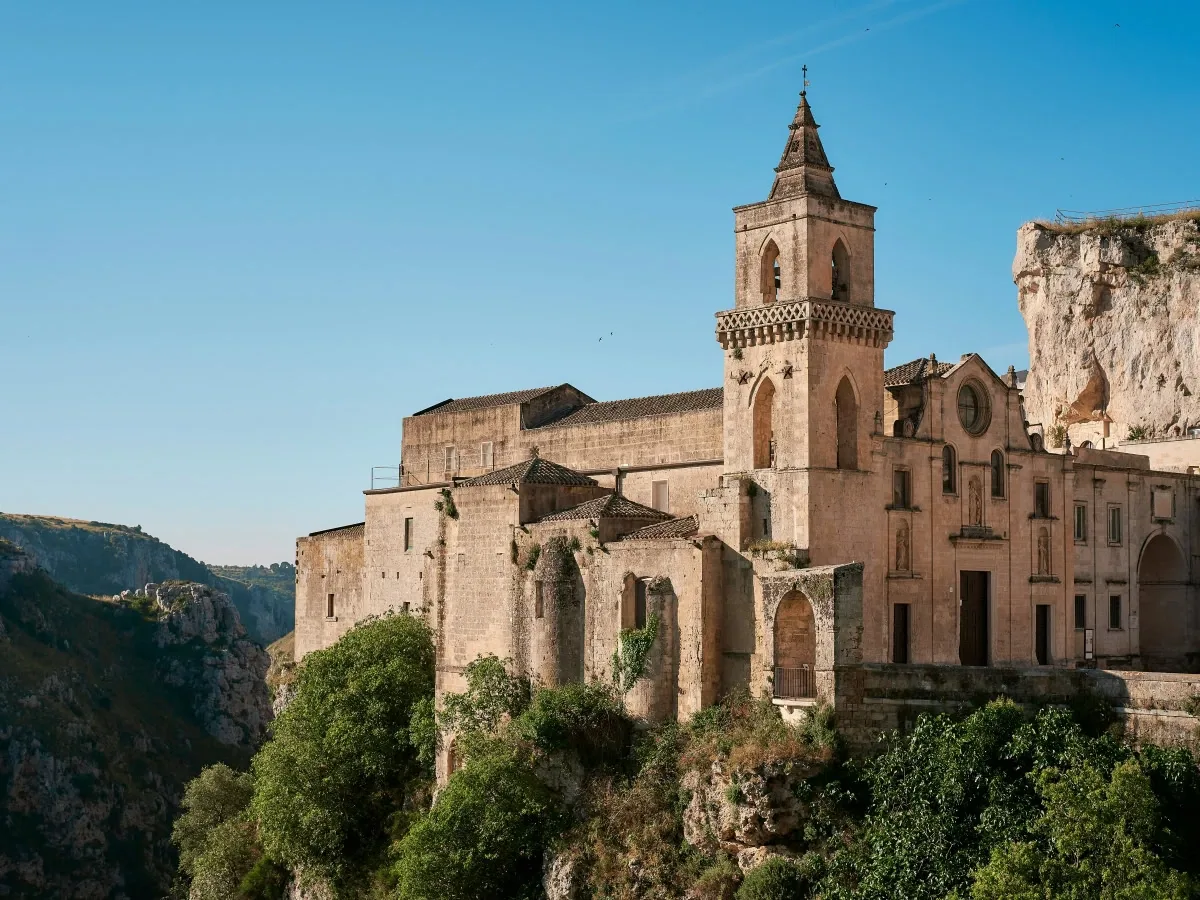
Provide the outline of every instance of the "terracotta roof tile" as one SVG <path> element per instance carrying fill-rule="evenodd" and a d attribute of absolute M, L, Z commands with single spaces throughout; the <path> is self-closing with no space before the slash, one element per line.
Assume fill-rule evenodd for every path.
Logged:
<path fill-rule="evenodd" d="M 884 371 L 884 383 L 885 387 L 899 386 L 913 383 L 917 383 L 926 379 L 930 373 L 928 358 L 922 357 Z M 936 375 L 943 375 L 953 367 L 952 363 L 936 362 Z"/>
<path fill-rule="evenodd" d="M 576 471 L 549 460 L 538 457 L 533 457 L 514 465 L 463 481 L 461 486 L 476 486 L 520 483 L 578 485 L 596 485 L 597 481 Z"/>
<path fill-rule="evenodd" d="M 551 386 L 531 389 L 456 399 L 450 399 L 414 413 L 413 416 L 463 412 L 505 405 L 522 403 L 540 396 L 558 387 Z"/>
<path fill-rule="evenodd" d="M 723 389 L 718 387 L 693 391 L 587 404 L 559 419 L 538 427 L 554 427 L 569 426 L 626 420 L 719 408 L 723 407 Z"/>
<path fill-rule="evenodd" d="M 687 538 L 697 533 L 698 529 L 698 520 L 696 516 L 692 515 L 650 525 L 632 532 L 624 536 L 621 540 L 658 540 Z"/>
<path fill-rule="evenodd" d="M 613 493 L 586 502 L 570 509 L 559 511 L 543 517 L 540 522 L 609 518 L 620 518 L 662 520 L 671 519 L 668 514 L 632 501 L 618 494 Z"/>

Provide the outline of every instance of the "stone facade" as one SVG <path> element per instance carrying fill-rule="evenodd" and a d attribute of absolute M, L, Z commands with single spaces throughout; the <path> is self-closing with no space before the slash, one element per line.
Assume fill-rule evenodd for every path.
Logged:
<path fill-rule="evenodd" d="M 1191 669 L 1200 664 L 1196 584 L 1200 558 L 1198 480 L 1185 472 L 1152 471 L 1145 456 L 1089 449 L 1054 454 L 1030 428 L 1015 372 L 999 376 L 974 353 L 949 364 L 930 357 L 885 370 L 883 355 L 893 333 L 893 313 L 874 306 L 873 207 L 841 199 L 803 94 L 768 200 L 735 209 L 734 308 L 716 314 L 716 337 L 724 356 L 721 388 L 601 403 L 569 385 L 446 401 L 405 419 L 400 486 L 366 492 L 365 523 L 298 540 L 297 656 L 331 644 L 356 620 L 390 609 L 424 617 L 436 634 L 438 694 L 463 689 L 463 669 L 482 654 L 495 654 L 545 684 L 612 678 L 633 633 L 655 637 L 626 698 L 631 710 L 651 721 L 688 717 L 739 685 L 772 693 L 788 717 L 821 702 L 833 703 L 859 731 L 904 724 L 887 690 L 889 671 L 903 684 L 940 670 L 991 689 L 1002 671 L 1033 682 L 1083 667 Z"/>

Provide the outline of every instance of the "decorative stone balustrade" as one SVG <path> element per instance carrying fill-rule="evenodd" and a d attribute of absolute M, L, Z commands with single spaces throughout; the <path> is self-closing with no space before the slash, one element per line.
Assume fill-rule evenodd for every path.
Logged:
<path fill-rule="evenodd" d="M 716 336 L 723 349 L 736 348 L 800 339 L 807 333 L 814 337 L 868 344 L 885 348 L 893 336 L 893 311 L 813 298 L 802 300 L 729 310 L 717 314 Z"/>

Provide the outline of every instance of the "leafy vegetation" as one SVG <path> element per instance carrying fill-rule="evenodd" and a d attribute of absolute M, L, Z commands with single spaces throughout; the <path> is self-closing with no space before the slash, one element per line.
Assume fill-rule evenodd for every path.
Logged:
<path fill-rule="evenodd" d="M 1149 429 L 1144 425 L 1130 425 L 1126 437 L 1126 441 L 1139 441 L 1148 439 L 1150 435 Z"/>
<path fill-rule="evenodd" d="M 660 621 L 659 615 L 651 613 L 647 618 L 645 626 L 641 628 L 622 629 L 618 637 L 618 648 L 614 653 L 612 659 L 612 672 L 613 682 L 622 693 L 627 693 L 633 687 L 637 680 L 645 676 L 650 652 L 657 637 Z"/>

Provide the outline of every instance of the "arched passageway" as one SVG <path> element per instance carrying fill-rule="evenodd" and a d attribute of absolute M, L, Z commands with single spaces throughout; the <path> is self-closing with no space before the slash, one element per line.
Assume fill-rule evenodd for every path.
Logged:
<path fill-rule="evenodd" d="M 1139 620 L 1140 651 L 1144 661 L 1157 668 L 1182 668 L 1186 663 L 1186 655 L 1191 648 L 1192 621 L 1188 603 L 1187 567 L 1183 555 L 1175 542 L 1164 534 L 1157 534 L 1143 548 L 1138 573 L 1140 615 Z"/>
<path fill-rule="evenodd" d="M 773 382 L 766 377 L 759 386 L 753 404 L 753 467 L 757 469 L 774 468 L 775 458 L 774 417 L 774 400 L 776 392 Z"/>
<path fill-rule="evenodd" d="M 793 590 L 785 595 L 778 606 L 774 621 L 774 696 L 791 698 L 816 696 L 813 675 L 816 659 L 816 636 L 815 619 L 811 603 L 801 591 Z"/>

